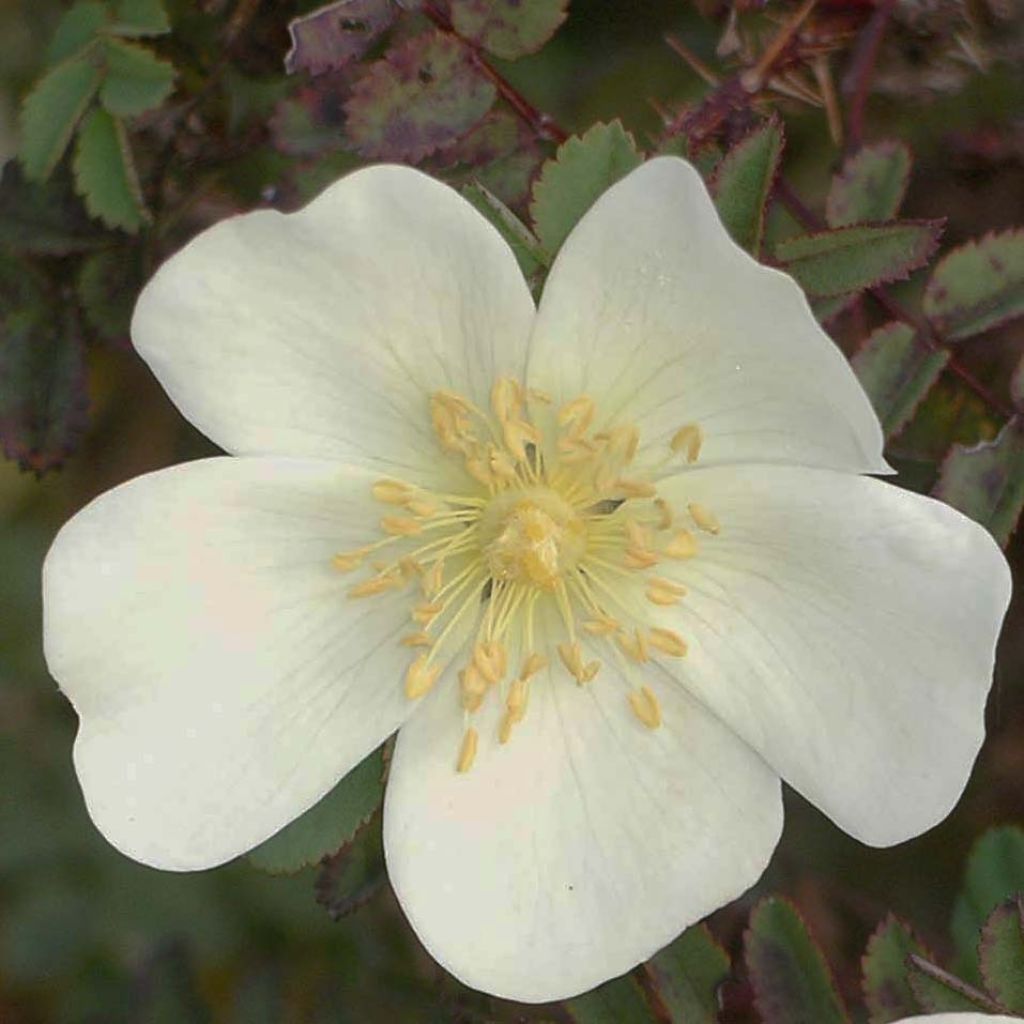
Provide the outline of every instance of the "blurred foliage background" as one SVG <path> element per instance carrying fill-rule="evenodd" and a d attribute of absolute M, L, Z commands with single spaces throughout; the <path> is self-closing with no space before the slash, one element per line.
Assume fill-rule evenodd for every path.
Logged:
<path fill-rule="evenodd" d="M 863 848 L 789 792 L 784 838 L 765 877 L 747 897 L 717 914 L 673 954 L 603 994 L 565 1006 L 520 1007 L 468 993 L 429 960 L 403 920 L 372 848 L 353 879 L 324 880 L 322 868 L 273 877 L 244 862 L 199 875 L 165 875 L 129 862 L 105 844 L 86 816 L 70 763 L 75 717 L 47 675 L 40 651 L 40 565 L 56 529 L 91 497 L 136 474 L 214 451 L 177 413 L 129 345 L 126 328 L 135 293 L 155 265 L 202 227 L 230 213 L 266 204 L 292 209 L 342 172 L 376 156 L 415 162 L 459 186 L 483 182 L 473 198 L 508 231 L 531 225 L 530 190 L 563 137 L 618 119 L 642 151 L 688 152 L 705 171 L 751 134 L 780 150 L 785 186 L 766 170 L 763 258 L 803 268 L 792 236 L 823 226 L 833 178 L 864 143 L 898 139 L 908 147 L 913 169 L 900 216 L 916 233 L 888 267 L 840 293 L 816 295 L 814 308 L 856 365 L 891 428 L 889 454 L 905 487 L 942 494 L 987 523 L 1003 539 L 1019 582 L 1024 540 L 1010 534 L 1024 498 L 1024 463 L 1018 413 L 1023 394 L 1024 264 L 1021 235 L 1005 235 L 1005 280 L 970 278 L 978 325 L 963 328 L 963 306 L 945 310 L 928 266 L 944 218 L 940 257 L 973 239 L 1024 224 L 1024 30 L 1015 0 L 838 0 L 807 3 L 572 0 L 566 21 L 530 55 L 484 56 L 495 77 L 459 79 L 438 125 L 415 120 L 416 99 L 369 78 L 383 42 L 343 59 L 297 51 L 288 75 L 289 23 L 315 6 L 301 1 L 141 0 L 120 5 L 152 25 L 123 36 L 150 56 L 114 51 L 105 60 L 140 61 L 122 90 L 103 93 L 69 154 L 16 112 L 54 60 L 54 35 L 69 6 L 53 0 L 0 0 L 0 162 L 9 156 L 0 193 L 0 430 L 7 458 L 0 473 L 0 1024 L 543 1021 L 791 1021 L 799 1011 L 770 1009 L 757 944 L 776 941 L 799 975 L 822 983 L 804 996 L 815 1020 L 893 1020 L 901 1009 L 1024 1004 L 977 955 L 978 930 L 993 908 L 1024 884 L 1024 634 L 1019 594 L 1006 622 L 988 715 L 989 737 L 966 794 L 951 818 L 925 836 L 888 851 Z M 880 947 L 902 940 L 890 913 L 911 924 L 929 961 L 955 971 L 967 987 L 928 989 L 928 975 Z M 401 13 L 390 40 L 417 60 L 420 33 L 445 30 L 448 7 L 428 5 L 435 12 Z M 315 899 L 333 884 L 348 886 L 337 921 Z M 539 274 L 545 247 L 528 237 L 523 264 Z M 388 141 L 389 102 L 413 119 Z M 1024 971 L 1020 921 L 1007 954 Z M 52 107 L 35 118 L 60 135 Z M 381 5 L 355 0 L 362 20 Z M 874 932 L 876 958 L 860 962 Z M 831 966 L 833 984 L 804 927 Z M 123 147 L 104 150 L 104 130 Z M 910 309 L 906 338 L 895 327 Z M 872 219 L 893 221 L 895 206 Z"/>

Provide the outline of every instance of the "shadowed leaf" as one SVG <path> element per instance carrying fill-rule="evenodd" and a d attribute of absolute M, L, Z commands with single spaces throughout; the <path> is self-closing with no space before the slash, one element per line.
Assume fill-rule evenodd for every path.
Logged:
<path fill-rule="evenodd" d="M 210 1011 L 203 1001 L 194 965 L 183 942 L 173 940 L 163 942 L 145 961 L 134 981 L 130 1003 L 132 1008 L 128 1018 L 129 1024 L 208 1024 L 212 1019 Z"/>
<path fill-rule="evenodd" d="M 949 361 L 950 353 L 947 349 L 930 349 L 920 338 L 914 328 L 904 322 L 894 321 L 876 329 L 852 357 L 851 364 L 870 398 L 887 437 L 897 434 L 907 422 Z"/>
<path fill-rule="evenodd" d="M 381 823 L 379 814 L 356 831 L 351 841 L 335 853 L 323 859 L 315 884 L 316 902 L 325 908 L 332 920 L 339 920 L 363 906 L 386 884 Z"/>
<path fill-rule="evenodd" d="M 348 135 L 360 153 L 366 156 L 417 161 L 459 138 L 480 122 L 495 100 L 495 87 L 477 68 L 468 49 L 451 35 L 431 30 L 389 50 L 383 59 L 372 64 L 355 86 L 346 107 Z"/>
<path fill-rule="evenodd" d="M 137 252 L 122 247 L 91 254 L 82 261 L 76 284 L 77 292 L 86 320 L 91 328 L 105 341 L 127 345 L 129 341 L 130 320 L 143 280 Z"/>
<path fill-rule="evenodd" d="M 103 53 L 107 66 L 107 72 L 100 90 L 100 101 L 109 112 L 117 116 L 135 116 L 160 105 L 173 90 L 175 73 L 171 64 L 156 57 L 144 47 L 123 40 L 109 39 L 103 43 Z"/>
<path fill-rule="evenodd" d="M 1024 898 L 1019 893 L 1015 898 L 997 907 L 989 917 L 983 929 L 979 946 L 980 969 L 987 989 L 1002 1005 L 1015 1012 L 1024 1012 Z"/>
<path fill-rule="evenodd" d="M 928 1013 L 949 1013 L 984 1010 L 991 1011 L 996 1009 L 986 995 L 970 986 L 957 977 L 912 952 L 908 957 L 910 968 L 908 975 L 909 984 L 919 1005 Z"/>
<path fill-rule="evenodd" d="M 123 123 L 105 110 L 96 109 L 89 115 L 79 132 L 73 166 L 77 191 L 83 196 L 88 212 L 111 227 L 117 227 L 133 233 L 148 220 Z"/>
<path fill-rule="evenodd" d="M 82 0 L 76 3 L 62 16 L 48 45 L 45 56 L 45 63 L 49 68 L 76 54 L 95 39 L 100 29 L 110 21 L 110 15 L 107 6 L 103 3 L 92 0 Z"/>
<path fill-rule="evenodd" d="M 56 302 L 45 280 L 19 260 L 0 254 L 0 442 L 7 458 L 17 460 L 21 468 L 41 474 L 60 465 L 76 445 L 86 425 L 88 405 L 83 344 L 70 304 Z"/>
<path fill-rule="evenodd" d="M 1024 356 L 1022 356 L 1010 378 L 1009 388 L 1011 400 L 1018 410 L 1024 411 Z"/>
<path fill-rule="evenodd" d="M 373 42 L 391 25 L 398 11 L 398 7 L 394 0 L 340 0 L 293 20 L 289 24 L 292 46 L 285 58 L 285 68 L 290 73 L 305 71 L 315 75 L 340 68 L 362 56 Z"/>
<path fill-rule="evenodd" d="M 756 1004 L 765 1024 L 846 1024 L 848 1018 L 836 991 L 830 970 L 795 907 L 783 898 L 769 897 L 754 907 L 744 939 L 747 963 L 755 993 Z"/>
<path fill-rule="evenodd" d="M 100 84 L 101 70 L 97 65 L 84 57 L 69 60 L 56 66 L 42 78 L 24 100 L 20 118 L 21 140 L 20 157 L 29 180 L 43 181 L 48 177 L 66 149 L 73 133 Z"/>
<path fill-rule="evenodd" d="M 642 162 L 631 135 L 624 130 L 620 122 L 614 121 L 609 124 L 597 123 L 582 136 L 570 138 L 558 148 L 554 158 L 545 163 L 534 186 L 530 210 L 538 237 L 547 252 L 553 256 L 577 222 L 603 192 Z"/>
<path fill-rule="evenodd" d="M 15 251 L 45 255 L 61 255 L 91 249 L 104 243 L 94 223 L 88 219 L 65 174 L 57 174 L 44 184 L 28 183 L 18 162 L 9 161 L 0 172 L 0 246 Z"/>
<path fill-rule="evenodd" d="M 128 36 L 149 36 L 165 34 L 170 31 L 170 24 L 162 0 L 118 0 L 115 8 L 116 30 L 118 34 Z"/>
<path fill-rule="evenodd" d="M 941 465 L 939 477 L 933 494 L 988 528 L 999 543 L 1005 546 L 1016 525 L 1024 505 L 1024 424 L 1019 416 L 1014 416 L 993 440 L 982 442 L 970 448 L 955 444 Z"/>
<path fill-rule="evenodd" d="M 378 749 L 342 778 L 334 788 L 308 811 L 249 853 L 248 858 L 254 866 L 271 873 L 292 873 L 319 862 L 326 856 L 334 853 L 352 841 L 357 831 L 367 823 L 382 802 L 384 766 L 382 751 Z"/>
<path fill-rule="evenodd" d="M 478 182 L 465 186 L 462 192 L 463 196 L 494 225 L 515 253 L 524 277 L 528 278 L 546 264 L 548 258 L 541 248 L 539 242 L 517 216 L 484 186 Z"/>
<path fill-rule="evenodd" d="M 453 24 L 457 32 L 500 58 L 515 59 L 537 51 L 551 38 L 567 16 L 568 0 L 452 0 L 450 9 Z"/>
<path fill-rule="evenodd" d="M 906 192 L 912 160 L 909 148 L 900 141 L 884 140 L 865 146 L 845 161 L 841 171 L 833 177 L 826 204 L 826 217 L 830 226 L 837 227 L 853 224 L 891 220 L 898 212 Z"/>
<path fill-rule="evenodd" d="M 716 206 L 724 224 L 735 241 L 756 257 L 760 251 L 767 203 L 778 173 L 784 142 L 783 123 L 774 115 L 770 120 L 755 130 L 731 149 L 718 165 L 711 183 Z"/>
<path fill-rule="evenodd" d="M 911 987 L 908 975 L 911 970 L 908 959 L 911 953 L 927 954 L 918 943 L 907 926 L 890 914 L 871 935 L 862 962 L 862 989 L 870 1016 L 870 1024 L 886 1024 L 920 1013 L 921 1007 Z"/>
<path fill-rule="evenodd" d="M 564 1005 L 573 1024 L 652 1024 L 656 1019 L 648 1006 L 640 988 L 630 974 L 610 981 L 588 992 L 566 1001 Z"/>
<path fill-rule="evenodd" d="M 997 234 L 990 234 L 951 251 L 936 266 L 924 294 L 923 309 L 941 334 L 949 340 L 961 340 L 998 326 L 1024 314 L 1024 229 L 1016 229 Z"/>
<path fill-rule="evenodd" d="M 688 929 L 677 939 L 647 962 L 645 968 L 658 995 L 669 1013 L 674 1024 L 716 1024 L 719 1010 L 717 995 L 718 988 L 729 975 L 730 963 L 728 955 L 715 941 L 705 926 L 698 925 Z"/>
<path fill-rule="evenodd" d="M 343 74 L 325 74 L 317 77 L 312 83 L 277 103 L 269 122 L 271 136 L 276 147 L 284 153 L 299 156 L 311 156 L 341 148 L 345 140 L 343 129 L 345 119 L 344 104 L 351 90 L 348 78 Z"/>
<path fill-rule="evenodd" d="M 926 263 L 934 251 L 942 228 L 942 221 L 901 221 L 886 225 L 852 226 L 789 238 L 777 244 L 775 254 L 783 268 L 797 280 L 808 294 L 815 296 L 834 296 L 890 281 L 904 279 L 915 269 Z"/>

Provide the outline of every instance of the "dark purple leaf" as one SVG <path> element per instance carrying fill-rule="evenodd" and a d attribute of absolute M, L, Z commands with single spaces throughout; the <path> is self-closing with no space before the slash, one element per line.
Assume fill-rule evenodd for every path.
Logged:
<path fill-rule="evenodd" d="M 451 18 L 457 32 L 500 58 L 515 59 L 537 51 L 551 38 L 567 16 L 568 0 L 451 0 Z"/>
<path fill-rule="evenodd" d="M 289 25 L 292 46 L 285 58 L 285 68 L 290 73 L 305 71 L 315 75 L 340 68 L 362 56 L 373 42 L 391 25 L 398 11 L 397 4 L 391 0 L 339 0 L 308 14 L 292 20 Z"/>
<path fill-rule="evenodd" d="M 864 147 L 845 161 L 841 171 L 834 176 L 826 203 L 826 217 L 831 227 L 838 227 L 858 223 L 888 221 L 896 216 L 906 192 L 912 159 L 909 148 L 901 141 L 883 140 Z"/>

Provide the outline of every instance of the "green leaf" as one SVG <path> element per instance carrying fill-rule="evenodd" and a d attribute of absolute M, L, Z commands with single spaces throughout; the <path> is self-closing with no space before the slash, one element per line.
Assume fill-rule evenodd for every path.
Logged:
<path fill-rule="evenodd" d="M 463 188 L 462 193 L 465 198 L 494 225 L 515 253 L 524 277 L 528 278 L 542 267 L 547 265 L 547 255 L 542 249 L 539 242 L 525 224 L 481 183 L 477 182 Z"/>
<path fill-rule="evenodd" d="M 546 251 L 553 257 L 574 226 L 601 194 L 642 162 L 632 137 L 623 128 L 618 120 L 607 124 L 599 123 L 590 128 L 584 135 L 570 138 L 558 148 L 554 158 L 545 163 L 533 188 L 530 212 L 539 238 Z"/>
<path fill-rule="evenodd" d="M 123 36 L 153 36 L 169 33 L 171 26 L 162 0 L 118 0 L 115 9 L 116 24 L 112 30 Z"/>
<path fill-rule="evenodd" d="M 340 68 L 362 56 L 370 46 L 392 23 L 400 6 L 393 0 L 339 0 L 293 20 L 288 25 L 292 46 L 285 58 L 285 68 L 290 73 L 304 71 L 314 75 Z"/>
<path fill-rule="evenodd" d="M 103 238 L 97 231 L 95 224 L 88 219 L 71 187 L 69 175 L 54 175 L 44 184 L 28 182 L 25 178 L 20 164 L 10 160 L 0 171 L 0 246 L 11 250 L 42 255 L 59 255 L 88 250 L 103 244 Z"/>
<path fill-rule="evenodd" d="M 833 296 L 908 277 L 911 271 L 926 263 L 934 251 L 942 226 L 942 221 L 908 221 L 883 225 L 851 226 L 793 237 L 777 243 L 775 254 L 783 268 L 795 278 L 808 294 L 815 296 Z"/>
<path fill-rule="evenodd" d="M 662 1003 L 668 1011 L 672 1021 L 678 1024 L 717 1024 L 719 1011 L 717 994 L 720 986 L 730 974 L 730 961 L 728 955 L 715 941 L 705 926 L 698 925 L 688 929 L 677 939 L 647 962 L 645 968 Z"/>
<path fill-rule="evenodd" d="M 826 326 L 851 307 L 858 297 L 858 293 L 854 292 L 828 297 L 812 297 L 810 303 L 813 313 L 821 325 Z"/>
<path fill-rule="evenodd" d="M 872 934 L 862 961 L 862 989 L 870 1016 L 870 1024 L 885 1024 L 918 1014 L 921 1007 L 911 987 L 909 979 L 910 967 L 908 959 L 911 953 L 924 953 L 908 927 L 890 913 Z"/>
<path fill-rule="evenodd" d="M 933 494 L 988 528 L 1000 545 L 1006 545 L 1024 508 L 1024 423 L 1021 416 L 1014 416 L 993 440 L 981 442 L 971 447 L 954 444 L 942 465 Z"/>
<path fill-rule="evenodd" d="M 761 901 L 752 912 L 748 929 L 744 937 L 747 964 L 755 993 L 756 1004 L 765 1024 L 846 1024 L 848 1018 L 837 993 L 829 968 L 795 907 L 783 898 L 770 897 Z"/>
<path fill-rule="evenodd" d="M 887 438 L 895 435 L 905 425 L 949 361 L 950 350 L 929 348 L 921 339 L 913 327 L 903 322 L 894 321 L 877 328 L 852 357 L 851 364 L 871 400 Z"/>
<path fill-rule="evenodd" d="M 1016 893 L 1024 890 L 1024 830 L 1016 826 L 1004 826 L 989 830 L 976 842 L 968 858 L 963 886 L 956 902 L 952 925 L 953 937 L 965 965 L 975 963 L 980 933 L 988 917 L 996 906 Z"/>
<path fill-rule="evenodd" d="M 249 853 L 248 858 L 255 867 L 273 873 L 293 873 L 314 864 L 350 843 L 358 830 L 363 827 L 382 803 L 384 767 L 382 748 L 366 758 L 337 784 L 328 794 L 303 815 Z"/>
<path fill-rule="evenodd" d="M 130 322 L 135 303 L 142 285 L 142 275 L 137 253 L 123 247 L 115 249 L 109 249 L 87 256 L 82 262 L 76 283 L 78 295 L 87 323 L 105 341 L 128 344 Z"/>
<path fill-rule="evenodd" d="M 313 156 L 340 149 L 345 143 L 344 130 L 343 102 L 349 91 L 349 84 L 338 75 L 320 75 L 308 86 L 300 89 L 277 104 L 269 122 L 271 136 L 276 147 L 284 153 L 297 156 Z"/>
<path fill-rule="evenodd" d="M 1024 314 L 1024 229 L 1014 229 L 998 234 L 990 234 L 951 251 L 936 266 L 924 294 L 923 309 L 941 335 L 952 342 L 965 339 L 1001 325 Z"/>
<path fill-rule="evenodd" d="M 355 832 L 351 841 L 322 861 L 315 884 L 315 899 L 335 922 L 354 912 L 371 899 L 386 883 L 381 821 L 379 813 Z"/>
<path fill-rule="evenodd" d="M 1021 894 L 994 909 L 983 929 L 979 946 L 980 969 L 987 989 L 1000 1003 L 1011 1011 L 1024 1012 L 1024 898 Z"/>
<path fill-rule="evenodd" d="M 457 32 L 500 58 L 513 60 L 537 51 L 551 38 L 567 16 L 568 0 L 452 0 L 450 8 L 453 25 Z"/>
<path fill-rule="evenodd" d="M 577 1024 L 653 1024 L 656 1020 L 647 1004 L 640 988 L 630 975 L 625 975 L 565 1002 L 565 1007 L 571 1020 Z"/>
<path fill-rule="evenodd" d="M 31 180 L 42 181 L 48 177 L 66 149 L 73 133 L 100 84 L 101 70 L 96 64 L 83 57 L 69 60 L 55 67 L 42 78 L 24 100 L 20 117 L 21 141 L 20 157 L 27 177 Z"/>
<path fill-rule="evenodd" d="M 119 227 L 133 234 L 148 220 L 123 123 L 105 110 L 95 109 L 80 129 L 73 166 L 77 191 L 83 196 L 88 212 L 111 227 Z"/>
<path fill-rule="evenodd" d="M 45 63 L 47 67 L 52 67 L 75 55 L 94 40 L 102 28 L 108 23 L 110 15 L 107 6 L 103 3 L 92 0 L 79 0 L 62 17 L 46 50 Z"/>
<path fill-rule="evenodd" d="M 496 95 L 495 87 L 478 69 L 469 50 L 453 36 L 437 31 L 430 31 L 392 48 L 383 59 L 373 63 L 355 85 L 346 107 L 348 136 L 363 156 L 417 161 L 459 138 L 480 122 L 492 105 Z"/>
<path fill-rule="evenodd" d="M 85 428 L 88 405 L 83 343 L 69 304 L 57 302 L 47 282 L 26 263 L 0 253 L 0 443 L 7 458 L 17 460 L 21 468 L 39 475 L 62 464 L 67 455 L 73 450 Z"/>
<path fill-rule="evenodd" d="M 831 227 L 891 220 L 896 216 L 906 192 L 912 159 L 909 148 L 900 141 L 884 140 L 863 147 L 845 161 L 842 170 L 833 177 L 826 204 L 826 219 Z"/>
<path fill-rule="evenodd" d="M 212 1016 L 201 995 L 195 967 L 184 943 L 179 940 L 165 940 L 145 962 L 135 980 L 135 989 L 129 1001 L 131 1008 L 128 1024 L 210 1024 Z"/>
<path fill-rule="evenodd" d="M 100 91 L 100 101 L 111 114 L 123 117 L 137 115 L 159 106 L 173 90 L 175 73 L 172 64 L 158 58 L 145 48 L 136 44 L 116 39 L 107 39 L 103 45 L 103 53 L 107 63 L 107 72 Z"/>
<path fill-rule="evenodd" d="M 726 228 L 737 243 L 756 257 L 760 252 L 767 203 L 778 173 L 784 142 L 782 122 L 774 116 L 730 149 L 718 166 L 711 184 L 716 206 Z"/>

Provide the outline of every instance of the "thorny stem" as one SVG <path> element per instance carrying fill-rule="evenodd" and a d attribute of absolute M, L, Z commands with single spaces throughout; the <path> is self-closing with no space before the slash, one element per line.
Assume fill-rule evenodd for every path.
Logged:
<path fill-rule="evenodd" d="M 908 958 L 911 966 L 919 972 L 936 981 L 948 989 L 957 993 L 980 1008 L 991 1013 L 1000 1014 L 1010 1013 L 1008 1009 L 987 995 L 956 976 L 916 954 L 911 953 Z"/>
<path fill-rule="evenodd" d="M 478 45 L 458 33 L 448 16 L 430 0 L 424 0 L 420 10 L 440 30 L 457 38 L 470 52 L 475 65 L 494 85 L 499 93 L 539 139 L 553 141 L 560 144 L 568 138 L 568 133 L 558 125 L 552 117 L 536 108 L 488 62 Z"/>
<path fill-rule="evenodd" d="M 863 137 L 864 117 L 871 81 L 882 39 L 897 0 L 882 0 L 862 30 L 854 45 L 847 80 L 851 97 L 847 120 L 848 134 L 848 152 L 859 148 Z"/>
<path fill-rule="evenodd" d="M 867 290 L 874 301 L 891 317 L 904 322 L 913 327 L 926 346 L 933 351 L 951 351 L 949 346 L 939 337 L 931 323 L 924 317 L 915 317 L 891 296 L 883 286 L 876 286 Z M 1015 411 L 974 376 L 955 356 L 951 355 L 945 367 L 991 409 L 1006 418 L 1011 418 Z M 775 192 L 778 198 L 801 224 L 809 230 L 816 231 L 825 229 L 826 225 L 814 212 L 809 209 L 785 181 L 780 178 L 777 182 Z"/>

